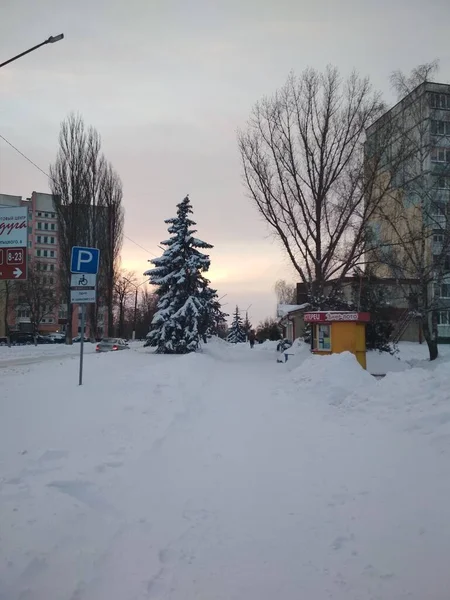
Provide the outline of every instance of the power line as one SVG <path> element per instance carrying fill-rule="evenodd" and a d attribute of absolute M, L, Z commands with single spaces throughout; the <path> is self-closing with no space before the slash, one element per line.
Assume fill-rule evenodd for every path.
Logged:
<path fill-rule="evenodd" d="M 17 152 L 30 163 L 49 179 L 52 179 L 48 173 L 47 173 L 35 163 L 30 159 L 16 147 L 8 140 L 2 135 L 0 133 L 0 138 L 2 139 Z"/>
<path fill-rule="evenodd" d="M 0 134 L 0 138 L 2 139 L 19 154 L 24 158 L 37 169 L 49 179 L 54 179 L 35 163 L 22 152 L 8 140 L 4 136 Z M 128 236 L 124 235 L 124 239 L 125 238 L 143 250 L 148 254 L 154 257 L 157 257 L 157 255 L 149 251 L 141 245 Z"/>
<path fill-rule="evenodd" d="M 157 258 L 157 255 L 149 251 L 141 245 L 140 244 L 136 242 L 128 236 L 124 235 L 124 237 L 146 252 L 146 253 L 151 255 L 152 256 Z"/>

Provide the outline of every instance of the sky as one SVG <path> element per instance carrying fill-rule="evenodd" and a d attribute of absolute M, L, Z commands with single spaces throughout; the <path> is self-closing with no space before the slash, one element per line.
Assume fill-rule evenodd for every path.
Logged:
<path fill-rule="evenodd" d="M 257 324 L 262 318 L 275 315 L 276 300 L 273 288 L 276 279 L 298 280 L 282 249 L 248 197 L 243 185 L 235 132 L 244 127 L 254 103 L 283 85 L 291 70 L 299 74 L 309 66 L 323 71 L 327 64 L 336 65 L 345 76 L 353 69 L 370 78 L 375 89 L 380 90 L 391 105 L 395 99 L 389 85 L 389 75 L 395 68 L 408 72 L 413 66 L 440 58 L 439 81 L 450 82 L 450 46 L 448 40 L 449 0 L 246 0 L 38 0 L 0 0 L 0 63 L 58 33 L 66 35 L 64 41 L 45 46 L 0 70 L 0 133 L 45 171 L 56 157 L 60 122 L 74 110 L 101 133 L 104 154 L 117 170 L 124 184 L 125 234 L 121 265 L 139 276 L 149 267 L 147 260 L 161 253 L 157 245 L 168 236 L 164 219 L 175 215 L 176 205 L 189 192 L 200 237 L 212 245 L 210 278 L 230 313 L 237 304 Z M 0 139 L 0 193 L 30 196 L 32 191 L 49 192 L 47 178 Z"/>

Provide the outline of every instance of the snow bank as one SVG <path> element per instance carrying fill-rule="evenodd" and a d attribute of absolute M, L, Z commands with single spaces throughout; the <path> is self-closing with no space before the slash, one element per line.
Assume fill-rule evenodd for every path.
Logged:
<path fill-rule="evenodd" d="M 398 357 L 385 352 L 369 351 L 367 354 L 367 370 L 373 375 L 384 375 L 391 372 L 399 372 L 404 371 L 410 368 L 410 365 Z"/>
<path fill-rule="evenodd" d="M 304 389 L 306 388 L 310 394 L 318 399 L 325 398 L 330 404 L 339 405 L 358 388 L 371 389 L 375 384 L 375 380 L 369 373 L 360 366 L 354 355 L 348 352 L 326 356 L 320 356 L 312 355 L 291 373 L 292 380 Z"/>

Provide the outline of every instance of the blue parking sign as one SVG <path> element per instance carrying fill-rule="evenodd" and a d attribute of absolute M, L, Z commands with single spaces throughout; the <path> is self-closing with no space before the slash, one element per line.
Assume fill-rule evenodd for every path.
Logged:
<path fill-rule="evenodd" d="M 96 248 L 82 247 L 72 247 L 71 260 L 71 272 L 74 273 L 97 274 L 99 267 L 99 262 L 100 250 Z"/>

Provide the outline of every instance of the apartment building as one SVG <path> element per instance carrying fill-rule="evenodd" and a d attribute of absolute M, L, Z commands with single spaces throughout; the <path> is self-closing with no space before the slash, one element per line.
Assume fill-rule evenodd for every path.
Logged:
<path fill-rule="evenodd" d="M 52 194 L 33 192 L 30 198 L 24 199 L 20 196 L 0 194 L 0 206 L 26 206 L 28 210 L 28 252 L 29 264 L 33 261 L 37 262 L 43 277 L 48 285 L 54 286 L 58 294 L 59 289 L 60 263 L 61 259 L 57 216 Z M 0 293 L 0 314 L 4 315 L 6 309 L 10 330 L 26 331 L 30 330 L 30 318 L 29 311 L 26 306 L 20 304 L 17 300 L 8 307 L 2 306 L 2 299 L 5 295 Z M 40 325 L 40 333 L 65 332 L 68 325 L 68 306 L 62 302 L 58 302 L 53 313 L 44 317 Z M 81 333 L 81 308 L 76 306 L 72 316 L 72 335 L 75 336 Z M 106 319 L 107 311 L 102 307 L 99 311 L 98 329 L 94 337 L 101 337 L 106 331 Z M 4 335 L 4 319 L 0 317 L 0 336 Z M 84 333 L 90 334 L 87 326 Z"/>
<path fill-rule="evenodd" d="M 436 308 L 439 341 L 450 342 L 450 233 L 449 225 L 450 187 L 450 84 L 426 82 L 421 84 L 384 115 L 367 130 L 367 159 L 370 160 L 370 146 L 376 143 L 377 137 L 389 127 L 392 132 L 391 143 L 386 146 L 384 160 L 379 170 L 380 184 L 389 181 L 389 192 L 382 201 L 371 221 L 373 236 L 372 247 L 374 251 L 383 248 L 383 252 L 369 253 L 375 275 L 396 280 L 406 278 L 416 279 L 424 270 L 429 272 L 428 299 Z M 414 296 L 414 285 L 410 285 L 411 295 Z"/>

